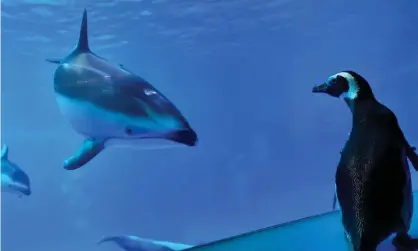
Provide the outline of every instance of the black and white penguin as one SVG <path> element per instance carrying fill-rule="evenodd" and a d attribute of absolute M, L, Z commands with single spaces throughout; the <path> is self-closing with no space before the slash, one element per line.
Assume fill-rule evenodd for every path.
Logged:
<path fill-rule="evenodd" d="M 411 147 L 405 138 L 394 113 L 376 99 L 368 82 L 356 72 L 350 71 L 344 71 L 329 77 L 326 82 L 313 88 L 312 93 L 325 93 L 331 96 L 344 99 L 352 113 L 352 130 L 342 152 L 335 176 L 336 196 L 341 208 L 342 221 L 345 231 L 345 237 L 351 249 L 355 251 L 375 251 L 380 243 L 392 234 L 397 233 L 392 243 L 409 251 L 418 247 L 418 239 L 413 239 L 408 233 L 411 224 L 413 208 L 412 186 L 407 158 L 409 158 L 415 169 L 418 170 L 418 157 L 415 153 L 415 148 Z"/>

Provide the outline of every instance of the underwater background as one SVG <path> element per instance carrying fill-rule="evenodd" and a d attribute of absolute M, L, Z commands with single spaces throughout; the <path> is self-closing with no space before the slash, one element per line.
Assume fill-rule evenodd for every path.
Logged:
<path fill-rule="evenodd" d="M 1 251 L 56 251 L 117 250 L 113 245 L 95 245 L 103 236 L 127 234 L 194 245 L 331 210 L 334 187 L 334 175 L 340 152 L 351 128 L 350 111 L 342 101 L 312 94 L 311 88 L 340 70 L 356 70 L 369 81 L 378 99 L 394 111 L 410 143 L 418 146 L 418 30 L 418 1 L 391 1 L 231 0 L 220 1 L 164 0 L 120 1 L 70 0 L 1 0 L 1 141 L 10 147 L 9 157 L 26 171 L 31 180 L 32 195 L 21 198 L 4 192 L 1 198 Z M 62 168 L 63 161 L 77 149 L 83 140 L 63 117 L 58 108 L 53 90 L 53 75 L 56 67 L 44 59 L 63 57 L 71 51 L 77 41 L 83 8 L 88 9 L 90 44 L 92 51 L 114 62 L 122 64 L 146 79 L 175 103 L 188 119 L 198 134 L 200 143 L 196 147 L 152 150 L 109 148 L 80 170 L 68 171 Z M 415 187 L 418 176 L 411 171 Z"/>

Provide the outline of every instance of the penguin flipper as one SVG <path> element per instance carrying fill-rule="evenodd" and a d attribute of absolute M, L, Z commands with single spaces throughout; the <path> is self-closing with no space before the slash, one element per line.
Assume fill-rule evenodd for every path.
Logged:
<path fill-rule="evenodd" d="M 334 184 L 334 188 L 333 201 L 332 209 L 334 210 L 338 210 L 340 207 L 337 195 L 337 189 L 336 184 Z"/>
<path fill-rule="evenodd" d="M 86 164 L 99 154 L 105 147 L 105 144 L 106 140 L 90 139 L 85 139 L 82 145 L 75 154 L 66 160 L 64 162 L 64 168 L 67 170 L 74 170 L 79 168 Z"/>
<path fill-rule="evenodd" d="M 332 209 L 335 210 L 336 210 L 336 207 L 337 201 L 335 192 L 334 191 L 333 202 Z"/>
<path fill-rule="evenodd" d="M 399 136 L 401 140 L 400 142 L 402 146 L 407 148 L 406 153 L 407 157 L 410 161 L 416 171 L 418 171 L 418 156 L 415 152 L 416 148 L 410 145 L 403 132 L 401 128 L 395 115 L 394 115 L 392 111 L 390 114 L 393 126 L 393 131 Z"/>
<path fill-rule="evenodd" d="M 407 151 L 407 156 L 415 170 L 418 171 L 418 156 L 415 151 L 417 149 L 414 147 L 409 147 L 409 149 Z"/>
<path fill-rule="evenodd" d="M 392 243 L 398 250 L 403 251 L 415 251 L 417 248 L 418 250 L 418 238 L 413 238 L 411 237 L 407 234 L 402 234 L 398 233 L 392 241 Z"/>

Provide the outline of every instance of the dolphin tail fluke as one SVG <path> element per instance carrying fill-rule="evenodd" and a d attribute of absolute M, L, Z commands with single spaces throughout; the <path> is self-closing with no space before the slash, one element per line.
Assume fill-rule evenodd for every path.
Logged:
<path fill-rule="evenodd" d="M 87 11 L 88 10 L 84 9 L 81 26 L 80 29 L 79 39 L 76 47 L 73 53 L 81 53 L 88 52 L 90 51 L 88 39 L 88 26 Z"/>
<path fill-rule="evenodd" d="M 105 147 L 105 140 L 87 139 L 86 139 L 83 143 L 79 150 L 71 157 L 64 162 L 64 168 L 67 170 L 74 170 L 79 168 L 86 164 L 99 154 Z"/>

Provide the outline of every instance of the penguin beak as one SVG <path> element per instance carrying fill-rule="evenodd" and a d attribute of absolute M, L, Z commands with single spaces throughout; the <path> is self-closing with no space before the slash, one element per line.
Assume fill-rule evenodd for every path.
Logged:
<path fill-rule="evenodd" d="M 318 85 L 314 87 L 313 86 L 312 92 L 315 93 L 327 93 L 329 87 L 328 83 L 324 83 L 319 85 Z"/>

